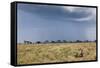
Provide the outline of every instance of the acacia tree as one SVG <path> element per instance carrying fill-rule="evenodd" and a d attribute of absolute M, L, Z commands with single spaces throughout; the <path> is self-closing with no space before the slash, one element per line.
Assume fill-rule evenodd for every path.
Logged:
<path fill-rule="evenodd" d="M 55 41 L 58 43 L 59 43 L 63 42 L 60 40 Z"/>
<path fill-rule="evenodd" d="M 35 43 L 39 44 L 42 42 L 38 41 Z"/>
<path fill-rule="evenodd" d="M 66 43 L 68 41 L 64 40 L 63 39 L 63 43 Z"/>
<path fill-rule="evenodd" d="M 55 41 L 51 41 L 51 43 L 55 43 Z"/>
<path fill-rule="evenodd" d="M 69 43 L 72 43 L 74 41 L 69 41 Z"/>
<path fill-rule="evenodd" d="M 33 43 L 29 41 L 29 44 L 31 44 Z"/>
<path fill-rule="evenodd" d="M 29 41 L 24 40 L 24 44 L 33 44 L 31 43 L 33 42 Z"/>
<path fill-rule="evenodd" d="M 76 40 L 76 42 L 82 42 L 80 40 Z"/>
<path fill-rule="evenodd" d="M 43 42 L 45 43 L 49 43 L 49 41 L 47 40 L 45 41 Z"/>
<path fill-rule="evenodd" d="M 85 42 L 89 42 L 87 39 Z"/>

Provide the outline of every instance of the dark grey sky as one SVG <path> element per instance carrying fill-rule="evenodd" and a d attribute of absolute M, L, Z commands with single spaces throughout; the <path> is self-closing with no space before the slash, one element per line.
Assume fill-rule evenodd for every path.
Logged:
<path fill-rule="evenodd" d="M 18 32 L 17 36 L 18 38 L 18 43 L 21 42 L 23 42 L 25 40 L 34 41 L 32 42 L 41 41 L 50 40 L 48 41 L 55 40 L 95 40 L 96 38 L 96 8 L 79 7 L 71 6 L 60 6 L 48 5 L 44 5 L 28 4 L 23 4 L 19 3 L 17 7 L 17 11 L 18 27 L 17 26 Z"/>

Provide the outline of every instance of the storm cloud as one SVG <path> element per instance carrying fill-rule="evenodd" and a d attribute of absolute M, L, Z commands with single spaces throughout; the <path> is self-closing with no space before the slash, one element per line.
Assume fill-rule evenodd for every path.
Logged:
<path fill-rule="evenodd" d="M 51 40 L 95 40 L 96 38 L 96 8 L 84 7 L 67 6 L 60 6 L 48 5 L 44 5 L 28 4 L 20 4 L 20 2 L 17 6 L 17 13 L 18 25 L 17 30 L 18 28 L 18 42 L 23 42 L 23 40 L 27 40 L 32 41 L 34 42 L 40 40 L 38 41 Z"/>

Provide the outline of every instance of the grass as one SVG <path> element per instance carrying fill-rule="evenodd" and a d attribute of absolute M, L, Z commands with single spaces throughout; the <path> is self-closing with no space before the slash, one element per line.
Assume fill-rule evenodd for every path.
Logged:
<path fill-rule="evenodd" d="M 86 43 L 56 43 L 40 44 L 27 44 L 29 45 L 25 44 L 18 44 L 17 47 L 17 64 L 32 64 L 47 63 L 62 62 L 66 62 L 79 61 L 83 61 L 96 60 L 96 43 L 94 42 L 90 42 Z"/>

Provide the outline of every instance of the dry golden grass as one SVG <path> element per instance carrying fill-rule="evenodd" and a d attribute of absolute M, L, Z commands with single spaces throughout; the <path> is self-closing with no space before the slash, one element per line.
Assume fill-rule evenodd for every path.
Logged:
<path fill-rule="evenodd" d="M 66 62 L 79 61 L 83 61 L 96 60 L 96 43 L 94 42 L 90 42 L 86 43 L 56 43 L 40 44 L 31 44 L 27 45 L 25 44 L 21 44 L 17 45 L 17 64 L 32 64 L 47 63 L 62 62 Z"/>

